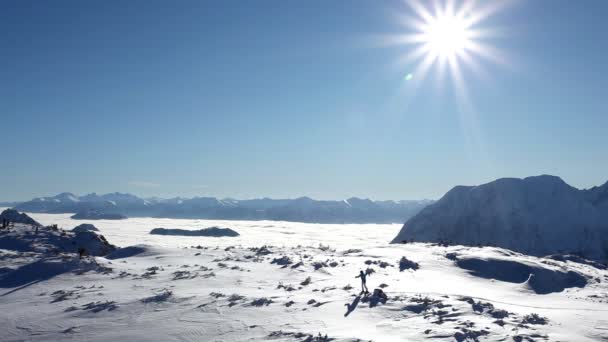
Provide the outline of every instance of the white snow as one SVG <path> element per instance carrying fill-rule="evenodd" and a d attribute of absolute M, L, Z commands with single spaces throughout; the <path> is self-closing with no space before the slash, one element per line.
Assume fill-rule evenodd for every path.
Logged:
<path fill-rule="evenodd" d="M 608 197 L 602 198 L 599 194 L 602 188 L 591 190 L 580 190 L 570 186 L 558 177 L 545 175 L 523 179 L 505 178 L 474 187 L 458 186 L 449 191 L 438 201 L 430 205 L 406 222 L 399 234 L 394 238 L 393 242 L 409 241 L 426 242 L 434 242 L 445 241 L 451 243 L 471 245 L 493 245 L 539 256 L 564 252 L 582 254 L 589 258 L 604 260 L 608 260 L 608 212 L 600 206 L 608 203 Z"/>
<path fill-rule="evenodd" d="M 222 221 L 131 218 L 120 221 L 100 220 L 93 222 L 110 243 L 124 247 L 106 257 L 87 258 L 80 262 L 73 254 L 45 260 L 38 255 L 10 250 L 0 250 L 0 341 L 250 341 L 257 340 L 292 341 L 312 340 L 320 334 L 339 341 L 366 340 L 383 341 L 454 340 L 507 341 L 528 337 L 536 341 L 600 341 L 608 339 L 608 272 L 588 265 L 526 256 L 499 248 L 445 247 L 428 244 L 389 244 L 389 239 L 399 231 L 401 225 L 337 225 L 263 221 Z M 561 291 L 540 295 L 531 290 L 528 283 L 493 280 L 476 275 L 456 264 L 458 259 L 505 260 L 555 271 L 578 272 L 589 282 L 583 287 L 569 287 Z M 241 233 L 238 237 L 193 237 L 148 235 L 151 228 L 158 227 L 197 229 L 213 226 L 229 227 Z M 380 288 L 389 296 L 385 304 L 377 297 L 359 296 L 360 282 L 354 276 L 368 268 L 374 269 L 367 282 L 369 289 Z M 68 228 L 82 222 L 69 219 L 69 214 L 31 214 L 32 218 L 45 225 L 53 223 Z M 419 264 L 419 269 L 399 270 L 399 260 L 404 257 Z M 6 277 L 17 269 L 27 282 L 17 282 L 14 275 L 9 283 Z"/>

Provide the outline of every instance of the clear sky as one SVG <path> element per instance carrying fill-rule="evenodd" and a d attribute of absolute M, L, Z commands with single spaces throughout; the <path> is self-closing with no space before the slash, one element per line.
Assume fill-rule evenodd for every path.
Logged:
<path fill-rule="evenodd" d="M 129 192 L 145 196 L 294 197 L 306 195 L 318 199 L 338 199 L 353 196 L 387 199 L 438 198 L 453 186 L 478 184 L 500 178 L 554 173 L 575 187 L 586 188 L 608 181 L 608 36 L 608 1 L 511 1 L 477 25 L 492 30 L 493 34 L 482 39 L 493 49 L 492 58 L 472 56 L 483 72 L 459 63 L 469 105 L 464 107 L 458 88 L 433 65 L 425 75 L 415 73 L 419 61 L 403 59 L 417 47 L 411 44 L 386 45 L 387 37 L 413 32 L 413 27 L 403 24 L 416 13 L 402 1 L 353 0 L 184 1 L 6 1 L 0 1 L 0 139 L 3 152 L 0 170 L 0 200 L 19 200 L 66 191 L 77 193 Z"/>

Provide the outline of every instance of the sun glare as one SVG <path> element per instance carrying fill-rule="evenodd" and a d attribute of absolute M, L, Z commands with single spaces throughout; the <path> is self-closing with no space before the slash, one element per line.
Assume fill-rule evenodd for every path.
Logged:
<path fill-rule="evenodd" d="M 400 15 L 402 25 L 407 28 L 407 32 L 387 37 L 386 43 L 406 46 L 408 50 L 400 62 L 406 64 L 409 70 L 403 70 L 405 74 L 412 74 L 418 80 L 424 80 L 431 70 L 436 69 L 439 81 L 442 81 L 445 70 L 457 87 L 462 91 L 464 87 L 463 72 L 465 67 L 480 75 L 485 75 L 481 62 L 485 59 L 489 61 L 504 64 L 504 58 L 498 50 L 487 43 L 496 31 L 486 25 L 485 21 L 507 4 L 509 0 L 494 1 L 481 3 L 471 0 L 439 0 L 435 1 L 405 0 L 409 8 L 407 12 Z"/>
<path fill-rule="evenodd" d="M 506 30 L 495 27 L 489 19 L 510 4 L 512 0 L 477 1 L 473 0 L 403 0 L 408 7 L 394 13 L 401 26 L 402 32 L 395 34 L 382 36 L 380 43 L 384 46 L 402 46 L 404 51 L 394 66 L 403 76 L 405 84 L 397 89 L 399 99 L 406 107 L 415 98 L 420 87 L 429 80 L 435 83 L 434 91 L 441 91 L 450 88 L 445 93 L 455 96 L 455 112 L 458 113 L 467 151 L 472 155 L 484 155 L 482 138 L 473 99 L 468 88 L 474 81 L 468 77 L 475 76 L 487 81 L 492 72 L 486 69 L 492 64 L 499 64 L 503 66 L 512 66 L 503 52 L 491 44 L 493 38 L 505 37 Z"/>
<path fill-rule="evenodd" d="M 424 39 L 431 52 L 435 54 L 439 57 L 446 58 L 462 53 L 468 46 L 470 39 L 470 33 L 467 28 L 466 23 L 461 19 L 455 16 L 447 15 L 435 18 L 423 28 Z"/>

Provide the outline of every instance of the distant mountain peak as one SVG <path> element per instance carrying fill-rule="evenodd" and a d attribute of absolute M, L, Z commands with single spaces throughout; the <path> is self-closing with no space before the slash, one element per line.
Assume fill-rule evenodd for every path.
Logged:
<path fill-rule="evenodd" d="M 64 192 L 52 197 L 55 199 L 57 199 L 63 201 L 68 201 L 77 202 L 81 200 L 77 197 L 77 196 L 72 193 L 68 192 Z"/>
<path fill-rule="evenodd" d="M 272 199 L 268 198 L 241 200 L 228 198 L 220 199 L 213 197 L 174 198 L 170 199 L 153 198 L 143 199 L 128 193 L 115 192 L 101 195 L 91 193 L 78 198 L 74 196 L 78 201 L 43 198 L 21 203 L 15 207 L 22 211 L 54 213 L 70 213 L 94 211 L 101 213 L 118 213 L 129 217 L 140 216 L 179 218 L 223 219 L 258 220 L 277 220 L 303 222 L 332 223 L 387 223 L 402 222 L 423 208 L 428 203 L 415 201 L 375 201 L 353 197 L 347 200 L 315 200 L 306 196 L 293 199 Z M 64 198 L 73 198 L 66 194 Z"/>

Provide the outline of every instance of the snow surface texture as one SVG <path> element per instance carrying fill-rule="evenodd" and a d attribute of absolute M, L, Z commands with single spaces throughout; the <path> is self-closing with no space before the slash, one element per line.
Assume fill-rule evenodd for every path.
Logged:
<path fill-rule="evenodd" d="M 155 228 L 150 231 L 150 234 L 161 235 L 168 235 L 191 236 L 196 236 L 219 237 L 234 237 L 239 235 L 237 232 L 229 228 L 211 227 L 197 230 L 175 229 L 159 228 Z"/>
<path fill-rule="evenodd" d="M 556 253 L 574 253 L 588 258 L 605 261 L 608 257 L 608 183 L 588 190 L 579 190 L 570 186 L 558 177 L 550 176 L 539 176 L 522 179 L 506 178 L 478 186 L 457 186 L 444 195 L 440 200 L 430 205 L 406 222 L 399 234 L 394 238 L 393 243 L 406 241 L 429 242 L 443 242 L 451 244 L 494 246 L 502 247 L 528 254 L 540 256 Z"/>
<path fill-rule="evenodd" d="M 531 257 L 499 248 L 480 248 L 419 243 L 389 245 L 386 238 L 397 233 L 400 225 L 329 225 L 270 222 L 140 219 L 96 221 L 96 225 L 111 242 L 123 247 L 104 257 L 85 257 L 82 261 L 74 254 L 63 253 L 51 259 L 36 253 L 12 249 L 0 250 L 0 341 L 7 341 L 320 341 L 417 341 L 421 340 L 462 341 L 602 341 L 608 338 L 608 271 L 590 265 L 563 259 Z M 461 260 L 501 260 L 533 269 L 543 269 L 550 273 L 575 272 L 586 280 L 584 287 L 569 285 L 541 295 L 530 285 L 530 278 L 492 280 L 483 266 L 458 265 Z M 241 236 L 216 238 L 149 235 L 150 227 L 181 227 L 231 226 L 240 232 Z M 44 224 L 56 223 L 62 227 L 73 227 L 75 222 L 68 215 L 34 214 L 34 218 Z M 367 284 L 371 293 L 380 288 L 387 296 L 361 294 L 358 273 L 370 269 Z"/>

